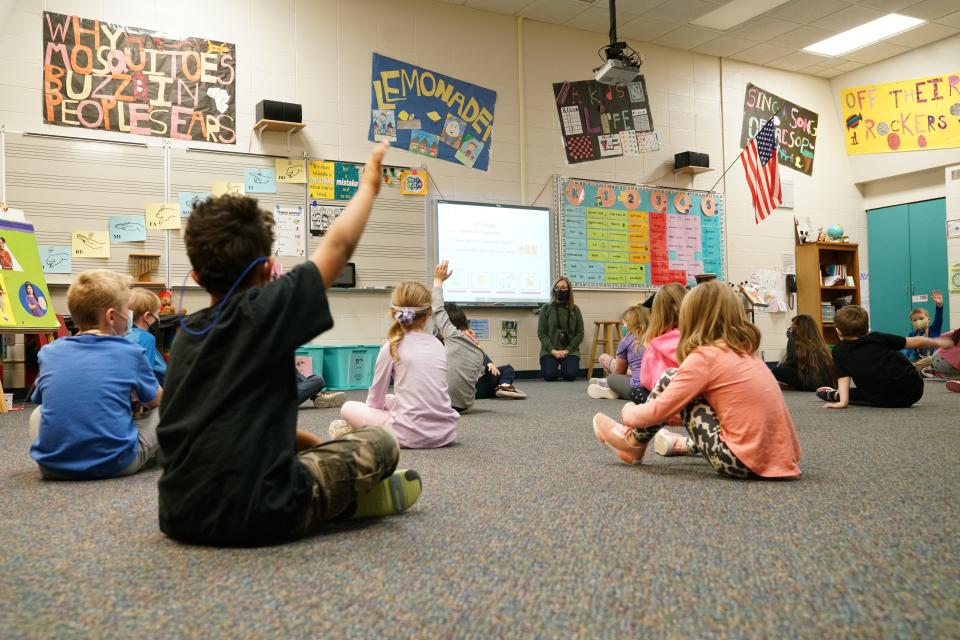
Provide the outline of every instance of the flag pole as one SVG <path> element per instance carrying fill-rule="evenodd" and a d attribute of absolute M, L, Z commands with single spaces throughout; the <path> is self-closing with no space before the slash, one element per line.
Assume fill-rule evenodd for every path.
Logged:
<path fill-rule="evenodd" d="M 744 148 L 723 172 L 715 183 L 708 191 L 712 192 L 731 168 L 741 157 L 746 150 Z M 758 131 L 761 129 L 768 123 L 775 118 L 779 117 L 787 104 L 784 103 L 778 111 L 767 121 L 763 123 Z"/>

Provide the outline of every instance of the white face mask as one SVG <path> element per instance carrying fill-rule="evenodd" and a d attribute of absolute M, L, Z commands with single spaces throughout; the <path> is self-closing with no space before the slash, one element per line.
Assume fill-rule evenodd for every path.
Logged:
<path fill-rule="evenodd" d="M 133 311 L 129 309 L 125 317 L 126 321 L 125 329 L 122 333 L 118 333 L 114 326 L 114 335 L 121 336 L 130 333 L 131 329 L 133 325 Z"/>

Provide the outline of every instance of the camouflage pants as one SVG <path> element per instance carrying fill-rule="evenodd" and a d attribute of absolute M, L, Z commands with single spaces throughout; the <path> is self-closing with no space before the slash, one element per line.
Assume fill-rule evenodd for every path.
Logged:
<path fill-rule="evenodd" d="M 736 478 L 748 478 L 756 476 L 742 461 L 738 459 L 721 438 L 722 426 L 715 412 L 702 396 L 697 396 L 681 410 L 681 419 L 685 428 L 695 444 L 690 453 L 702 455 L 720 475 Z M 649 395 L 649 401 L 660 395 L 676 374 L 676 369 L 672 368 L 665 371 Z M 633 435 L 639 443 L 648 443 L 664 425 L 656 425 L 652 427 L 633 429 Z"/>
<path fill-rule="evenodd" d="M 340 438 L 300 452 L 298 456 L 299 461 L 307 467 L 313 477 L 312 497 L 302 525 L 295 533 L 301 536 L 319 530 L 324 523 L 332 520 L 349 518 L 356 510 L 357 496 L 369 492 L 376 484 L 392 475 L 396 468 L 399 457 L 399 447 L 393 434 L 381 427 L 367 427 L 348 434 Z"/>

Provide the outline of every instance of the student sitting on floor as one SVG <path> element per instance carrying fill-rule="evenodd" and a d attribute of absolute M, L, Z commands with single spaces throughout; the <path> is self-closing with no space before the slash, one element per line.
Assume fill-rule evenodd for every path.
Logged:
<path fill-rule="evenodd" d="M 30 454 L 39 465 L 43 477 L 49 479 L 92 479 L 134 474 L 153 462 L 158 450 L 156 430 L 159 417 L 154 408 L 160 404 L 161 389 L 142 347 L 123 337 L 131 328 L 129 277 L 107 270 L 92 270 L 79 273 L 67 293 L 67 303 L 71 316 L 79 331 L 78 335 L 59 339 L 39 350 L 40 373 L 32 399 L 40 405 L 30 417 L 30 432 L 33 439 Z"/>
<path fill-rule="evenodd" d="M 447 363 L 444 347 L 427 327 L 432 315 L 430 290 L 420 282 L 407 281 L 399 284 L 392 294 L 392 324 L 388 332 L 388 341 L 381 347 L 375 366 L 373 381 L 365 402 L 347 401 L 341 409 L 342 420 L 333 421 L 329 427 L 331 437 L 372 424 L 380 424 L 391 428 L 402 448 L 437 448 L 452 443 L 457 437 L 458 412 L 452 407 L 447 382 Z M 393 380 L 394 394 L 386 393 Z"/>
<path fill-rule="evenodd" d="M 650 323 L 644 337 L 644 356 L 641 364 L 640 377 L 640 390 L 633 396 L 641 402 L 645 401 L 647 395 L 667 369 L 678 367 L 677 350 L 680 333 L 678 328 L 681 303 L 687 292 L 685 287 L 677 283 L 671 283 L 664 286 L 657 292 L 653 302 Z"/>
<path fill-rule="evenodd" d="M 903 349 L 946 348 L 954 346 L 950 338 L 931 338 L 919 336 L 904 337 L 878 332 L 868 332 L 869 320 L 868 312 L 859 305 L 847 305 L 836 312 L 834 323 L 840 341 L 833 347 L 833 357 L 839 387 L 822 387 L 817 390 L 817 396 L 826 401 L 825 408 L 843 409 L 851 403 L 893 408 L 910 406 L 921 399 L 924 389 L 923 378 L 902 352 Z M 851 378 L 857 387 L 851 389 Z"/>
<path fill-rule="evenodd" d="M 960 329 L 945 333 L 942 337 L 950 340 L 952 346 L 945 348 L 940 348 L 932 355 L 930 371 L 923 374 L 957 383 L 960 379 Z M 949 384 L 948 389 L 952 391 L 960 390 L 960 384 Z"/>
<path fill-rule="evenodd" d="M 444 303 L 442 285 L 452 274 L 446 260 L 436 266 L 433 284 L 433 312 L 435 325 L 443 342 L 447 361 L 447 377 L 449 394 L 452 405 L 460 414 L 470 409 L 476 399 L 503 398 L 522 399 L 527 397 L 513 386 L 514 370 L 509 364 L 496 367 L 480 347 L 464 312 L 454 303 Z"/>
<path fill-rule="evenodd" d="M 644 352 L 643 337 L 649 325 L 650 313 L 644 306 L 632 306 L 623 314 L 621 327 L 624 335 L 617 348 L 615 357 L 605 353 L 600 355 L 599 360 L 604 369 L 610 373 L 606 378 L 592 378 L 587 391 L 589 397 L 610 399 L 627 398 L 634 402 L 642 402 L 645 395 L 640 385 L 640 372 Z M 630 375 L 626 375 L 629 367 Z"/>
<path fill-rule="evenodd" d="M 941 291 L 935 290 L 929 295 L 935 304 L 935 313 L 932 323 L 927 308 L 919 307 L 912 310 L 909 317 L 912 329 L 906 337 L 917 337 L 936 338 L 941 335 L 943 322 L 943 296 Z M 924 347 L 914 348 L 908 348 L 903 352 L 920 372 L 926 367 L 930 366 L 933 349 Z"/>
<path fill-rule="evenodd" d="M 137 287 L 130 290 L 130 309 L 133 314 L 133 323 L 130 331 L 126 337 L 133 342 L 143 347 L 149 362 L 159 384 L 163 384 L 167 367 L 166 362 L 157 347 L 156 332 L 159 327 L 160 298 L 153 292 L 144 288 Z"/>
<path fill-rule="evenodd" d="M 161 530 L 172 538 L 211 545 L 254 545 L 276 543 L 315 532 L 329 521 L 403 512 L 418 499 L 422 483 L 414 471 L 395 471 L 399 454 L 395 438 L 387 429 L 371 426 L 326 444 L 313 434 L 297 429 L 297 395 L 294 371 L 295 349 L 333 326 L 324 289 L 335 280 L 358 243 L 380 185 L 380 161 L 387 148 L 385 144 L 376 148 L 367 164 L 358 191 L 310 259 L 281 278 L 271 281 L 274 217 L 249 197 L 223 196 L 206 200 L 194 208 L 183 236 L 195 280 L 211 294 L 211 305 L 183 319 L 172 349 L 158 430 L 163 474 L 159 481 L 159 517 Z"/>
<path fill-rule="evenodd" d="M 320 374 L 315 374 L 308 376 L 304 376 L 298 369 L 296 372 L 298 405 L 311 400 L 316 408 L 321 409 L 336 408 L 342 406 L 346 399 L 346 394 L 342 392 L 324 392 L 325 384 L 324 378 Z"/>
<path fill-rule="evenodd" d="M 568 278 L 560 276 L 555 283 L 553 289 L 553 300 L 541 306 L 538 323 L 538 338 L 541 344 L 540 355 L 541 372 L 544 380 L 553 381 L 560 379 L 571 381 L 577 378 L 579 367 L 579 349 L 584 337 L 584 327 L 582 313 L 574 301 L 572 286 Z"/>
<path fill-rule="evenodd" d="M 814 391 L 823 386 L 833 386 L 835 382 L 833 359 L 819 328 L 812 317 L 806 314 L 800 314 L 793 319 L 787 331 L 788 342 L 784 359 L 772 367 L 773 375 L 782 385 L 803 391 Z"/>
<path fill-rule="evenodd" d="M 693 288 L 683 301 L 679 321 L 681 337 L 678 349 L 679 368 L 664 372 L 645 404 L 627 403 L 622 410 L 623 425 L 600 413 L 594 417 L 593 428 L 598 440 L 613 450 L 627 464 L 640 464 L 649 441 L 653 439 L 657 453 L 664 455 L 702 455 L 719 474 L 735 478 L 787 478 L 799 476 L 800 448 L 784 398 L 769 369 L 756 355 L 761 336 L 758 329 L 746 319 L 741 302 L 731 288 L 717 281 L 708 281 Z M 679 412 L 690 439 L 660 429 L 665 422 Z"/>

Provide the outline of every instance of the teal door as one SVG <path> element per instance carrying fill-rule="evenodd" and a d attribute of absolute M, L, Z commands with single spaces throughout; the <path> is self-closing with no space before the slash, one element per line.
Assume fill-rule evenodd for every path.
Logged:
<path fill-rule="evenodd" d="M 914 307 L 926 307 L 933 319 L 935 306 L 930 294 L 933 289 L 944 292 L 944 319 L 949 318 L 947 279 L 947 256 L 945 223 L 946 215 L 944 198 L 875 209 L 867 211 L 869 252 L 869 266 L 871 330 L 903 335 L 910 331 L 909 314 Z M 926 302 L 915 302 L 915 296 L 927 296 Z M 948 324 L 945 319 L 944 331 Z"/>
<path fill-rule="evenodd" d="M 876 331 L 903 335 L 907 330 L 910 307 L 910 284 L 911 280 L 908 205 L 899 205 L 867 211 L 868 232 L 870 329 Z"/>
<path fill-rule="evenodd" d="M 930 297 L 931 290 L 938 290 L 944 293 L 944 329 L 947 328 L 949 313 L 949 296 L 947 276 L 947 246 L 945 226 L 946 216 L 945 199 L 937 199 L 909 204 L 911 275 L 911 296 L 927 296 L 926 302 L 912 301 L 911 308 L 925 307 L 933 320 L 936 305 Z"/>

